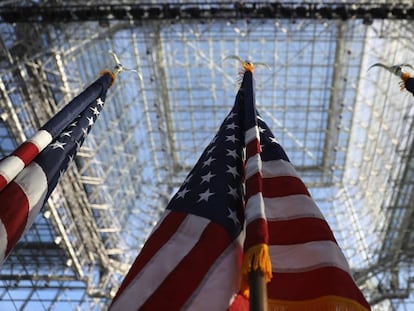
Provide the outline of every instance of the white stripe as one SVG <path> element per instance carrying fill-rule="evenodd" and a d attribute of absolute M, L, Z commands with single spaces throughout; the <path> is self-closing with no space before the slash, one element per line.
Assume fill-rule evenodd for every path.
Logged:
<path fill-rule="evenodd" d="M 246 163 L 245 171 L 246 173 L 246 179 L 250 178 L 252 176 L 257 173 L 261 171 L 262 167 L 262 162 L 259 154 L 256 154 L 248 159 Z"/>
<path fill-rule="evenodd" d="M 268 178 L 282 176 L 291 176 L 298 177 L 296 171 L 290 162 L 283 160 L 275 160 L 271 161 L 263 161 L 262 166 L 262 174 L 263 178 Z"/>
<path fill-rule="evenodd" d="M 239 290 L 239 275 L 241 268 L 241 259 L 242 248 L 238 245 L 232 243 L 217 260 L 216 262 L 208 272 L 203 280 L 203 282 L 182 309 L 183 310 L 212 311 L 210 310 L 227 310 L 229 306 L 230 302 L 233 297 Z"/>
<path fill-rule="evenodd" d="M 349 267 L 347 261 L 338 245 L 331 241 L 315 241 L 302 244 L 286 245 L 269 245 L 269 250 L 272 266 L 272 272 L 299 272 L 308 271 L 322 267 L 331 267 L 333 266 L 341 269 L 349 273 Z"/>
<path fill-rule="evenodd" d="M 2 264 L 5 258 L 5 255 L 8 244 L 7 233 L 6 229 L 2 221 L 0 219 L 0 265 Z"/>
<path fill-rule="evenodd" d="M 168 242 L 164 244 L 129 285 L 122 293 L 122 294 L 114 303 L 110 310 L 120 310 L 124 311 L 133 310 L 138 310 L 140 307 L 152 294 L 181 261 L 193 248 L 198 241 L 205 228 L 210 222 L 208 219 L 193 215 L 188 215 L 175 233 L 171 237 Z"/>
<path fill-rule="evenodd" d="M 262 195 L 262 193 L 258 193 L 250 197 L 246 204 L 245 211 L 245 215 L 246 223 L 248 224 L 254 220 L 260 218 L 261 218 L 265 219 L 265 207 Z"/>
<path fill-rule="evenodd" d="M 312 217 L 314 218 L 325 219 L 316 204 L 312 198 L 306 195 L 300 194 L 282 197 L 272 198 L 264 198 L 265 212 L 267 220 L 284 220 L 301 218 L 306 217 Z"/>
<path fill-rule="evenodd" d="M 32 162 L 15 178 L 15 183 L 19 185 L 22 190 L 26 195 L 29 202 L 29 211 L 28 218 L 25 229 L 26 230 L 31 226 L 43 205 L 48 188 L 46 176 L 42 169 L 36 162 Z"/>
<path fill-rule="evenodd" d="M 12 155 L 8 157 L 7 157 L 0 162 L 0 175 L 2 175 L 6 180 L 8 184 L 17 174 L 21 172 L 24 167 L 25 166 L 23 161 L 18 157 L 13 155 Z"/>
<path fill-rule="evenodd" d="M 35 135 L 31 137 L 28 141 L 32 143 L 39 149 L 39 153 L 51 142 L 53 138 L 51 134 L 45 130 L 39 130 Z"/>
<path fill-rule="evenodd" d="M 246 145 L 252 141 L 252 140 L 257 139 L 259 142 L 260 140 L 260 134 L 257 126 L 254 126 L 245 132 L 245 145 Z"/>
<path fill-rule="evenodd" d="M 17 156 L 12 155 L 0 161 L 0 174 L 5 178 L 8 184 L 12 180 L 22 171 L 25 166 L 24 162 Z M 50 133 L 44 130 L 40 130 L 31 138 L 26 142 L 34 144 L 38 149 L 39 153 L 52 141 L 52 137 Z"/>

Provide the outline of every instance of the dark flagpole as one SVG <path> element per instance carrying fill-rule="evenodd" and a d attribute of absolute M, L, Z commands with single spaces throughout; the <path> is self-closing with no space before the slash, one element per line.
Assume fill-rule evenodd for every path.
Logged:
<path fill-rule="evenodd" d="M 265 278 L 263 272 L 259 270 L 253 270 L 249 272 L 249 291 L 250 295 L 249 302 L 249 311 L 268 311 L 267 294 L 267 290 Z"/>
<path fill-rule="evenodd" d="M 250 270 L 247 274 L 249 286 L 249 311 L 268 311 L 266 278 L 265 273 L 265 265 L 266 259 L 262 258 L 263 254 L 259 251 L 259 253 L 253 253 L 251 259 L 247 256 L 245 259 L 250 260 Z M 255 108 L 254 90 L 252 76 L 246 80 L 249 81 L 245 86 L 245 80 L 246 76 L 243 77 L 241 88 L 243 88 L 245 105 L 245 114 L 249 114 L 254 115 L 255 120 L 254 122 L 257 127 L 257 122 Z M 253 75 L 254 64 L 246 61 L 241 63 L 245 72 L 249 71 Z M 267 253 L 264 257 L 271 261 Z M 262 192 L 261 186 L 259 191 Z M 247 119 L 245 115 L 245 123 Z M 270 265 L 269 261 L 269 268 L 271 271 Z M 247 125 L 246 131 L 249 127 Z M 260 147 L 258 151 L 260 154 Z"/>

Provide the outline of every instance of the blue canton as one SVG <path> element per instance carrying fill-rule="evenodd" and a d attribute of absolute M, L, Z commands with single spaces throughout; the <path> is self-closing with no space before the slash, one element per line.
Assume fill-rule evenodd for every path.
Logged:
<path fill-rule="evenodd" d="M 236 99 L 236 104 L 227 116 L 216 135 L 204 151 L 201 157 L 167 207 L 167 209 L 189 213 L 210 219 L 211 221 L 219 224 L 226 229 L 230 236 L 234 238 L 241 232 L 244 221 L 242 198 L 243 158 L 244 133 L 240 119 L 240 106 Z"/>

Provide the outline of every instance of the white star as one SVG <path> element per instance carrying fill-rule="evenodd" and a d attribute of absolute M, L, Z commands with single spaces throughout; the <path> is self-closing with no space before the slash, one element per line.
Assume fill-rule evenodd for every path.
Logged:
<path fill-rule="evenodd" d="M 77 152 L 81 147 L 82 143 L 80 141 L 76 141 L 77 149 L 76 147 Z"/>
<path fill-rule="evenodd" d="M 237 190 L 236 188 L 232 188 L 229 184 L 229 190 L 228 194 L 232 196 L 233 196 L 234 199 L 238 199 L 239 195 L 238 196 Z"/>
<path fill-rule="evenodd" d="M 191 174 L 189 175 L 188 175 L 184 181 L 184 183 L 188 183 L 192 177 L 192 174 Z"/>
<path fill-rule="evenodd" d="M 232 174 L 235 179 L 238 175 L 239 177 L 238 171 L 237 173 L 237 169 L 238 168 L 234 167 L 227 165 L 228 169 L 226 172 L 228 172 Z"/>
<path fill-rule="evenodd" d="M 93 117 L 89 117 L 91 118 L 87 117 L 88 122 L 88 126 L 92 126 L 94 123 Z"/>
<path fill-rule="evenodd" d="M 71 137 L 71 133 L 74 131 L 66 131 L 62 132 L 60 136 L 62 137 L 66 136 Z"/>
<path fill-rule="evenodd" d="M 203 193 L 201 193 L 199 194 L 200 198 L 197 202 L 200 202 L 204 200 L 204 201 L 208 201 L 209 197 L 215 193 L 210 193 L 209 189 L 208 189 Z"/>
<path fill-rule="evenodd" d="M 266 131 L 266 129 L 262 128 L 259 126 L 258 126 L 260 134 L 261 133 L 262 133 Z"/>
<path fill-rule="evenodd" d="M 237 150 L 236 149 L 232 150 L 228 149 L 230 150 L 227 150 L 227 154 L 225 155 L 233 157 L 235 159 L 236 159 L 240 156 L 237 154 Z"/>
<path fill-rule="evenodd" d="M 60 180 L 63 176 L 65 172 L 65 170 L 63 169 L 59 171 L 59 178 Z"/>
<path fill-rule="evenodd" d="M 231 112 L 226 118 L 226 120 L 233 118 L 233 116 L 237 115 L 235 114 L 237 113 Z"/>
<path fill-rule="evenodd" d="M 72 162 L 74 158 L 74 154 L 70 154 L 72 155 L 69 155 L 69 162 Z"/>
<path fill-rule="evenodd" d="M 234 223 L 236 225 L 240 224 L 239 223 L 239 219 L 238 221 L 237 215 L 235 210 L 228 209 L 229 213 L 229 215 L 227 217 L 231 219 Z"/>
<path fill-rule="evenodd" d="M 87 128 L 82 128 L 82 130 L 84 137 L 86 137 L 88 133 L 88 132 Z"/>
<path fill-rule="evenodd" d="M 90 108 L 93 112 L 94 115 L 98 116 L 100 113 L 97 107 L 90 107 Z"/>
<path fill-rule="evenodd" d="M 273 137 L 270 137 L 271 142 L 275 143 L 279 143 L 277 139 Z"/>
<path fill-rule="evenodd" d="M 213 151 L 216 147 L 217 146 L 212 146 L 207 152 L 207 154 L 209 154 L 213 152 Z"/>
<path fill-rule="evenodd" d="M 98 98 L 97 100 L 97 104 L 101 106 L 102 107 L 103 107 L 104 103 L 101 98 Z"/>
<path fill-rule="evenodd" d="M 67 144 L 62 142 L 56 141 L 54 143 L 50 145 L 53 149 L 62 148 L 60 149 L 64 150 L 64 147 L 63 146 Z"/>
<path fill-rule="evenodd" d="M 232 141 L 233 143 L 238 140 L 235 136 L 234 134 L 232 135 L 226 136 L 226 141 Z"/>
<path fill-rule="evenodd" d="M 72 127 L 76 127 L 78 122 L 79 121 L 75 121 L 68 126 Z"/>
<path fill-rule="evenodd" d="M 184 189 L 177 193 L 177 198 L 184 198 L 187 192 L 188 193 L 189 191 L 191 191 L 185 188 Z"/>
<path fill-rule="evenodd" d="M 211 166 L 209 165 L 214 161 L 216 160 L 214 158 L 210 156 L 207 160 L 203 162 L 203 167 L 207 166 Z"/>
<path fill-rule="evenodd" d="M 215 176 L 215 174 L 211 174 L 211 172 L 208 173 L 208 174 L 201 176 L 202 180 L 201 183 L 206 182 L 210 182 L 210 179 Z"/>
<path fill-rule="evenodd" d="M 257 119 L 258 119 L 264 122 L 264 119 L 258 115 L 257 114 Z"/>
<path fill-rule="evenodd" d="M 233 130 L 238 127 L 235 123 L 230 123 L 232 124 L 229 124 L 225 127 L 228 129 L 232 129 Z"/>

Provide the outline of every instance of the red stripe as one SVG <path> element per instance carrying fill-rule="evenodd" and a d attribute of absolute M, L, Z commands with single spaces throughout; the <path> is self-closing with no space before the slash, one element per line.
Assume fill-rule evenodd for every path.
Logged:
<path fill-rule="evenodd" d="M 153 232 L 146 242 L 129 271 L 122 283 L 116 295 L 113 300 L 113 302 L 121 295 L 123 291 L 143 268 L 152 258 L 158 251 L 171 237 L 177 230 L 180 225 L 187 215 L 186 213 L 178 212 L 170 212 L 168 216 L 164 219 L 157 229 Z"/>
<path fill-rule="evenodd" d="M 269 239 L 269 235 L 266 220 L 262 218 L 259 218 L 246 225 L 246 236 L 244 244 L 244 249 L 247 250 L 251 247 L 255 245 L 263 243 L 268 244 Z"/>
<path fill-rule="evenodd" d="M 200 237 L 198 242 L 193 248 L 183 259 L 158 288 L 141 307 L 140 310 L 180 310 L 186 302 L 203 280 L 211 267 L 217 259 L 232 242 L 226 230 L 221 226 L 211 222 L 206 228 Z M 177 286 L 180 286 L 180 290 L 177 290 Z"/>
<path fill-rule="evenodd" d="M 255 138 L 246 145 L 246 158 L 248 159 L 253 156 L 259 153 L 260 153 L 260 143 L 257 138 Z"/>
<path fill-rule="evenodd" d="M 294 273 L 274 273 L 270 282 L 267 286 L 269 299 L 292 301 L 297 301 L 313 299 L 329 295 L 335 295 L 356 301 L 368 309 L 371 309 L 362 294 L 348 273 L 338 268 L 332 267 L 325 267 L 306 272 Z"/>
<path fill-rule="evenodd" d="M 29 202 L 26 195 L 19 185 L 12 181 L 4 190 L 0 192 L 0 218 L 6 228 L 7 236 L 7 241 L 6 256 L 7 256 L 23 234 L 27 222 L 29 210 Z"/>
<path fill-rule="evenodd" d="M 304 194 L 310 196 L 310 195 L 305 185 L 300 178 L 292 176 L 280 176 L 276 177 L 268 178 L 263 178 L 263 187 L 262 189 L 263 197 L 281 197 L 298 194 Z"/>
<path fill-rule="evenodd" d="M 1 175 L 0 176 L 0 190 L 1 190 L 7 185 L 7 181 L 5 177 Z"/>
<path fill-rule="evenodd" d="M 15 150 L 12 154 L 18 157 L 23 161 L 25 165 L 27 165 L 39 154 L 39 150 L 36 145 L 31 142 L 25 142 Z"/>
<path fill-rule="evenodd" d="M 250 198 L 252 196 L 262 191 L 262 177 L 260 172 L 257 172 L 257 173 L 248 178 L 245 183 L 245 187 L 246 191 L 245 199 L 246 203 Z"/>
<path fill-rule="evenodd" d="M 301 218 L 297 219 L 278 221 L 272 221 L 268 220 L 269 236 L 269 244 L 274 245 L 284 245 L 304 243 L 315 241 L 331 240 L 329 241 L 337 242 L 329 226 L 325 220 L 316 218 Z"/>

